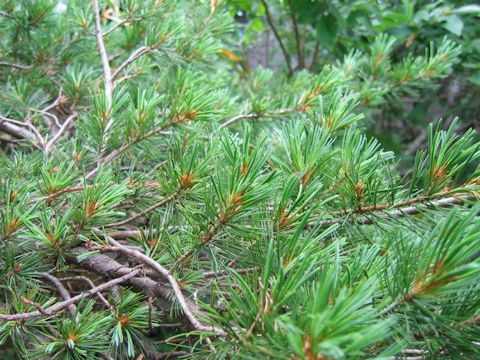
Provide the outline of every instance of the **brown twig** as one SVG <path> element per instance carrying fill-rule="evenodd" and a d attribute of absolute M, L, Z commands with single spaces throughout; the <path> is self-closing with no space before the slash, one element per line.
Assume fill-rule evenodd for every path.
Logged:
<path fill-rule="evenodd" d="M 36 308 L 38 312 L 39 312 L 44 315 L 48 315 L 43 307 L 39 304 L 33 301 L 26 298 L 22 295 L 19 296 L 21 297 L 19 297 L 21 301 Z M 1 316 L 0 318 L 1 320 Z"/>
<path fill-rule="evenodd" d="M 315 45 L 314 52 L 312 56 L 311 63 L 310 61 L 309 69 L 312 69 L 315 64 L 317 60 L 320 48 L 320 40 L 318 39 Z"/>

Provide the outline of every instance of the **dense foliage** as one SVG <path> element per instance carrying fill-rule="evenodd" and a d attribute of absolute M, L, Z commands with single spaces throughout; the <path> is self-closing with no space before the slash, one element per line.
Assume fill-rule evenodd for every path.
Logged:
<path fill-rule="evenodd" d="M 477 199 L 480 186 L 480 142 L 468 119 L 440 121 L 425 127 L 426 143 L 409 162 L 370 135 L 376 118 L 394 108 L 402 108 L 408 99 L 434 96 L 441 83 L 460 76 L 478 92 L 475 72 L 461 73 L 471 39 L 461 33 L 477 34 L 478 5 L 463 4 L 437 21 L 456 38 L 424 32 L 434 20 L 420 12 L 439 8 L 408 1 L 389 9 L 369 1 L 329 2 L 319 26 L 305 6 L 326 7 L 325 1 L 268 2 L 145 0 L 102 1 L 6 0 L 0 4 L 0 341 L 5 358 L 73 359 L 248 358 L 271 359 L 477 359 L 480 355 L 480 261 L 480 223 Z M 300 53 L 273 69 L 249 66 L 241 51 L 245 34 L 253 38 L 269 24 L 291 14 L 305 30 L 302 41 L 288 25 L 281 30 L 293 36 L 283 55 L 301 43 Z M 305 51 L 310 41 L 324 48 L 322 60 L 305 67 Z M 233 20 L 239 6 L 257 14 L 247 28 Z M 426 38 L 417 44 L 413 34 L 388 30 L 405 27 Z M 467 115 L 475 104 L 466 104 L 458 114 Z M 372 25 L 356 26 L 365 19 L 375 19 Z M 469 69 L 479 69 L 473 57 Z"/>

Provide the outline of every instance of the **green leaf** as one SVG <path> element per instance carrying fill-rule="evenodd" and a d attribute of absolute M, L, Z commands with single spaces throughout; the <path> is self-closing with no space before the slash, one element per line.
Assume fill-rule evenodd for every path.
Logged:
<path fill-rule="evenodd" d="M 264 24 L 263 23 L 262 18 L 258 17 L 254 19 L 250 22 L 249 29 L 250 29 L 255 32 L 262 32 L 264 28 Z"/>
<path fill-rule="evenodd" d="M 453 11 L 454 13 L 459 14 L 475 14 L 479 15 L 480 13 L 480 5 L 475 4 L 471 4 L 469 5 L 465 5 L 458 8 Z"/>
<path fill-rule="evenodd" d="M 452 33 L 458 36 L 461 36 L 463 30 L 464 24 L 460 17 L 457 16 L 457 15 L 453 15 L 449 17 L 443 26 L 443 27 Z"/>
<path fill-rule="evenodd" d="M 326 48 L 331 49 L 335 44 L 339 28 L 335 16 L 328 14 L 330 15 L 323 16 L 320 22 L 317 24 L 316 31 L 320 41 L 321 45 Z"/>
<path fill-rule="evenodd" d="M 478 71 L 476 72 L 475 72 L 468 78 L 470 82 L 476 85 L 480 86 L 480 72 Z"/>

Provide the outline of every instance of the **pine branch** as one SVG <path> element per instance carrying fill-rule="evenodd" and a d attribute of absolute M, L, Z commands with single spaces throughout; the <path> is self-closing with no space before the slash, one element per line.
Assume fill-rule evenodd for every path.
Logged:
<path fill-rule="evenodd" d="M 461 205 L 470 201 L 478 201 L 479 199 L 477 195 L 473 193 L 461 193 L 461 194 L 438 199 L 441 195 L 433 197 L 421 197 L 408 200 L 398 204 L 392 205 L 385 204 L 357 209 L 342 211 L 330 214 L 330 216 L 345 216 L 357 214 L 360 215 L 364 215 L 366 218 L 355 219 L 355 223 L 363 225 L 373 224 L 375 222 L 375 218 L 369 217 L 366 216 L 370 213 L 382 212 L 380 216 L 384 219 L 389 219 L 400 218 L 409 215 L 414 215 L 420 213 L 426 208 L 445 207 L 449 207 L 453 205 Z M 328 219 L 308 223 L 306 228 L 312 228 L 316 226 L 320 223 L 322 227 L 327 227 L 334 224 L 344 223 L 344 220 L 340 219 Z M 417 204 L 422 206 L 416 206 L 412 204 Z"/>

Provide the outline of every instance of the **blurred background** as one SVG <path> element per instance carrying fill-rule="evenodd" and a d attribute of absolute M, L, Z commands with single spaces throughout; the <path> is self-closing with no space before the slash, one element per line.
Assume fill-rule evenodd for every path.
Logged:
<path fill-rule="evenodd" d="M 469 127 L 478 129 L 480 125 L 480 5 L 469 1 L 392 1 L 356 0 L 350 1 L 298 0 L 226 0 L 240 35 L 240 43 L 232 43 L 231 49 L 224 49 L 224 55 L 237 65 L 238 71 L 248 73 L 262 67 L 291 76 L 302 71 L 317 73 L 326 65 L 354 61 L 363 54 L 372 53 L 371 44 L 380 36 L 388 36 L 393 42 L 386 69 L 376 74 L 359 68 L 356 74 L 356 86 L 362 93 L 364 104 L 376 105 L 375 109 L 367 109 L 368 134 L 378 138 L 384 146 L 408 157 L 426 142 L 426 125 L 442 119 L 446 128 L 457 115 L 460 119 L 458 132 L 462 132 Z M 424 55 L 427 49 L 438 44 L 446 38 L 461 47 L 453 66 L 442 79 L 398 91 L 392 81 L 392 75 L 396 69 L 417 56 Z M 380 47 L 389 47 L 388 42 Z"/>

